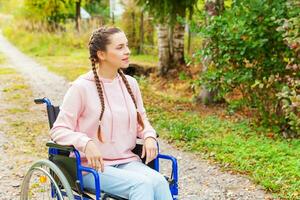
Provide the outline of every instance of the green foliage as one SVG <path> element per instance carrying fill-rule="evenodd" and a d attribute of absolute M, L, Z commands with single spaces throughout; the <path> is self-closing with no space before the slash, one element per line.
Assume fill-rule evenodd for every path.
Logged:
<path fill-rule="evenodd" d="M 17 14 L 20 10 L 21 6 L 22 8 L 23 2 L 25 0 L 0 0 L 0 11 L 1 13 L 10 14 Z"/>
<path fill-rule="evenodd" d="M 24 7 L 23 14 L 26 19 L 31 20 L 31 21 L 36 23 L 37 22 L 45 23 L 52 26 L 56 29 L 60 22 L 61 23 L 65 22 L 67 18 L 74 16 L 75 12 L 74 0 L 24 0 Z"/>
<path fill-rule="evenodd" d="M 284 19 L 278 21 L 282 24 L 276 29 L 283 34 L 284 40 L 288 47 L 293 51 L 294 55 L 292 58 L 287 59 L 286 69 L 291 71 L 294 73 L 286 76 L 286 84 L 277 95 L 278 99 L 281 104 L 278 105 L 278 114 L 280 114 L 284 120 L 286 127 L 290 128 L 290 133 L 284 133 L 290 135 L 294 133 L 300 133 L 300 78 L 299 80 L 300 72 L 300 31 L 300 4 L 295 0 L 294 1 L 290 1 L 288 5 L 290 12 L 291 17 L 288 19 Z M 285 131 L 289 131 L 288 129 Z"/>
<path fill-rule="evenodd" d="M 218 97 L 220 98 L 233 91 L 233 89 L 237 89 L 242 93 L 242 97 L 248 106 L 258 111 L 259 122 L 265 125 L 274 125 L 284 129 L 296 130 L 295 134 L 300 134 L 298 127 L 291 128 L 285 124 L 290 123 L 292 118 L 284 119 L 276 114 L 276 110 L 278 103 L 278 95 L 285 86 L 292 87 L 288 80 L 291 79 L 296 80 L 300 75 L 299 70 L 294 70 L 286 67 L 291 60 L 299 64 L 299 57 L 295 57 L 295 53 L 291 48 L 287 48 L 283 33 L 277 30 L 280 25 L 278 20 L 296 17 L 295 13 L 290 12 L 288 7 L 284 0 L 273 1 L 267 0 L 252 0 L 236 2 L 232 8 L 226 11 L 222 15 L 211 18 L 208 25 L 204 27 L 200 31 L 204 38 L 208 39 L 209 43 L 203 50 L 199 51 L 199 58 L 210 57 L 212 62 L 207 71 L 201 75 L 200 82 L 206 86 L 211 91 L 219 90 Z M 295 89 L 293 94 L 299 95 L 299 89 Z M 295 28 L 296 32 L 298 33 L 299 28 Z M 293 87 L 299 87 L 292 83 Z M 293 127 L 297 124 L 293 122 Z"/>
<path fill-rule="evenodd" d="M 182 0 L 174 2 L 173 0 L 136 0 L 139 5 L 143 6 L 146 10 L 150 12 L 150 14 L 154 16 L 154 19 L 161 23 L 165 23 L 167 22 L 173 24 L 177 22 L 178 17 L 185 17 L 186 11 L 187 9 L 192 10 L 196 4 L 198 0 Z"/>
<path fill-rule="evenodd" d="M 43 27 L 51 31 L 55 31 L 58 29 L 65 30 L 64 23 L 69 19 L 75 19 L 76 11 L 76 4 L 77 0 L 24 0 L 24 5 L 22 11 L 22 16 L 31 22 L 31 26 L 27 26 L 27 28 L 40 30 Z M 109 8 L 108 1 L 83 0 L 81 1 L 81 7 L 86 8 L 88 12 L 95 16 L 96 14 L 104 23 L 109 16 Z"/>
<path fill-rule="evenodd" d="M 84 0 L 86 1 L 82 1 L 83 6 L 92 16 L 96 16 L 101 18 L 104 23 L 107 23 L 110 16 L 110 14 L 109 1 L 107 0 Z"/>

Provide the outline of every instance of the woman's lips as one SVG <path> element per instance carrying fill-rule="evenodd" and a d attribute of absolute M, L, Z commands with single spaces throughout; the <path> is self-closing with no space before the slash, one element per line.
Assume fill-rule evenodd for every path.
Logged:
<path fill-rule="evenodd" d="M 122 61 L 127 62 L 129 62 L 129 58 L 126 58 L 122 59 Z"/>

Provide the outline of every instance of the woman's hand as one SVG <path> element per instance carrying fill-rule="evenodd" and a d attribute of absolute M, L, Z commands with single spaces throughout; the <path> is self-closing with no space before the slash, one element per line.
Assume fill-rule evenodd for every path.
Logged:
<path fill-rule="evenodd" d="M 104 163 L 100 152 L 99 151 L 97 146 L 93 140 L 90 140 L 87 144 L 84 152 L 88 161 L 88 165 L 95 169 L 100 171 L 103 172 L 104 170 Z"/>
<path fill-rule="evenodd" d="M 143 159 L 146 155 L 146 160 L 145 164 L 147 164 L 157 157 L 158 151 L 156 139 L 155 139 L 152 137 L 147 137 L 144 142 L 142 153 L 141 159 L 142 157 Z"/>

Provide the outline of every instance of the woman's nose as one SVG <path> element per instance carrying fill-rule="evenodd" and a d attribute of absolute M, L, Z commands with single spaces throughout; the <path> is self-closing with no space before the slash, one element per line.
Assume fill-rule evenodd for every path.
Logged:
<path fill-rule="evenodd" d="M 126 49 L 125 54 L 128 54 L 128 56 L 131 52 L 129 48 L 127 46 Z"/>

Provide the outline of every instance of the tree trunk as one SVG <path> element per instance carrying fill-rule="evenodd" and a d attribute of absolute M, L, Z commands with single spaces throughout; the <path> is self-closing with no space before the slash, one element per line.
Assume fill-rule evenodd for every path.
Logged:
<path fill-rule="evenodd" d="M 78 33 L 79 31 L 80 33 L 80 22 L 81 16 L 80 14 L 81 0 L 77 0 L 76 3 L 76 14 L 75 21 L 76 25 L 75 23 L 75 27 Z"/>
<path fill-rule="evenodd" d="M 184 60 L 184 38 L 185 28 L 184 24 L 176 23 L 173 30 L 172 45 L 173 52 L 172 50 L 172 58 L 173 67 L 179 67 L 185 63 Z"/>
<path fill-rule="evenodd" d="M 206 0 L 205 3 L 205 9 L 208 15 L 208 17 L 206 20 L 206 24 L 209 24 L 209 20 L 212 16 L 216 16 L 220 14 L 224 9 L 224 0 Z M 201 91 L 196 100 L 198 104 L 199 103 L 208 104 L 216 103 L 215 98 L 217 94 L 217 91 L 208 91 L 204 84 L 201 88 Z M 210 56 L 206 56 L 202 61 L 202 72 L 206 72 L 208 68 L 208 67 L 212 61 Z M 203 42 L 203 47 L 201 48 L 206 48 L 210 43 L 211 42 L 209 39 Z"/>
<path fill-rule="evenodd" d="M 132 37 L 131 35 L 133 43 L 132 46 L 135 46 L 133 47 L 137 48 L 136 33 L 136 28 L 135 24 L 136 18 L 135 20 L 136 16 L 135 18 L 135 12 L 134 10 L 131 12 L 132 30 L 131 29 Z"/>
<path fill-rule="evenodd" d="M 191 42 L 191 30 L 190 23 L 192 22 L 193 8 L 191 5 L 189 8 L 189 16 L 188 21 L 189 19 L 188 23 L 188 27 L 187 25 L 188 31 L 188 45 L 187 49 L 189 55 L 190 54 Z"/>
<path fill-rule="evenodd" d="M 144 35 L 144 18 L 143 11 L 141 12 L 140 21 L 140 31 L 139 29 L 140 35 L 139 46 L 138 50 L 138 54 L 142 54 L 143 53 L 143 49 Z"/>
<path fill-rule="evenodd" d="M 169 67 L 170 57 L 170 51 L 169 40 L 169 36 L 168 31 L 169 33 L 169 29 L 168 25 L 164 24 L 159 24 L 158 27 L 158 41 L 159 59 L 159 75 L 164 76 L 166 75 Z"/>
<path fill-rule="evenodd" d="M 188 43 L 187 50 L 188 52 L 186 53 L 190 54 L 191 42 L 191 33 L 190 26 L 188 26 Z"/>

